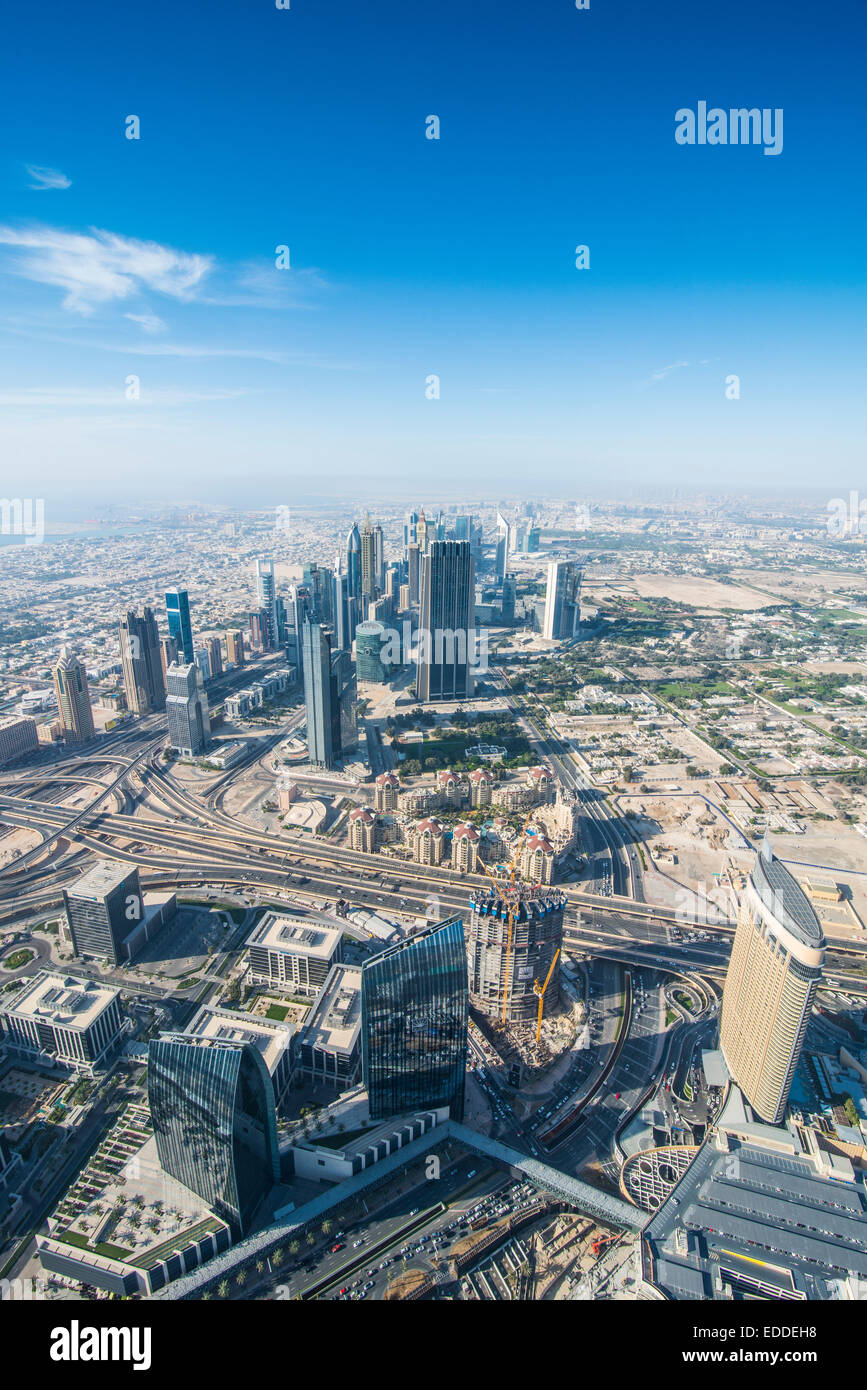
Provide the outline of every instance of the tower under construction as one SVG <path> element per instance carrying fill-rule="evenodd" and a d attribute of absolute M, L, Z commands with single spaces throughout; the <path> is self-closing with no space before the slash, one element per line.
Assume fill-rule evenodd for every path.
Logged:
<path fill-rule="evenodd" d="M 535 1022 L 538 1013 L 539 993 L 533 988 L 536 981 L 541 987 L 548 978 L 556 952 L 561 948 L 566 900 L 562 894 L 547 887 L 516 882 L 503 884 L 471 895 L 467 939 L 469 990 L 473 1004 L 492 1018 L 510 1024 Z M 543 1017 L 548 1015 L 558 1003 L 560 995 L 558 977 L 555 971 L 542 997 Z"/>

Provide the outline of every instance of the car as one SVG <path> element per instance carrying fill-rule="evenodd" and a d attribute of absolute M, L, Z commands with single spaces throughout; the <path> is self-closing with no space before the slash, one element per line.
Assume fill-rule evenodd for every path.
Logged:
<path fill-rule="evenodd" d="M 344 1248 L 342 1243 L 338 1242 L 331 1247 L 331 1253 L 335 1253 L 339 1252 L 343 1248 Z"/>
<path fill-rule="evenodd" d="M 411 1210 L 409 1214 L 411 1216 L 418 1214 L 419 1208 L 416 1207 Z"/>
<path fill-rule="evenodd" d="M 361 1238 L 353 1243 L 353 1249 L 359 1248 L 363 1243 L 363 1238 Z"/>

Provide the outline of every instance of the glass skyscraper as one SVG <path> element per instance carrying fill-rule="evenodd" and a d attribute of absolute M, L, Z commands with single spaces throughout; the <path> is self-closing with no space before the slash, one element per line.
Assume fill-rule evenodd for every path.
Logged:
<path fill-rule="evenodd" d="M 368 1092 L 371 1118 L 384 1120 L 392 1115 L 448 1106 L 451 1118 L 462 1120 L 464 1107 L 468 1019 L 468 985 L 464 929 L 460 916 L 427 929 L 365 962 L 362 969 L 362 1040 L 363 1080 Z"/>
<path fill-rule="evenodd" d="M 243 1233 L 262 1199 L 279 1180 L 279 1158 L 273 1085 L 265 1063 L 256 1046 L 170 1034 L 150 1040 L 148 1059 L 149 1105 L 161 1168 L 196 1193 L 233 1225 L 236 1234 Z"/>
<path fill-rule="evenodd" d="M 170 635 L 177 643 L 179 654 L 182 658 L 182 664 L 191 664 L 195 662 L 195 657 L 188 594 L 186 590 L 176 588 L 167 591 L 165 596 L 167 620 Z"/>

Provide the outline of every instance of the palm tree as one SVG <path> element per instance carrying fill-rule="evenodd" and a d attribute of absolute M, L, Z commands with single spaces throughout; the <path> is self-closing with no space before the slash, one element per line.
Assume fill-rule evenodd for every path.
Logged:
<path fill-rule="evenodd" d="M 322 1235 L 326 1237 L 330 1234 L 333 1228 L 333 1221 L 327 1219 L 322 1222 L 321 1229 Z"/>
<path fill-rule="evenodd" d="M 277 1248 L 272 1255 L 272 1264 L 276 1269 L 282 1264 L 284 1256 L 282 1248 Z"/>
<path fill-rule="evenodd" d="M 238 1286 L 243 1287 L 247 1280 L 247 1271 L 243 1268 L 238 1271 L 236 1278 L 236 1282 Z"/>
<path fill-rule="evenodd" d="M 228 1295 L 229 1287 L 229 1283 L 227 1279 L 223 1279 L 219 1284 L 217 1290 L 218 1296 L 225 1299 Z"/>
<path fill-rule="evenodd" d="M 300 1243 L 298 1239 L 292 1239 L 289 1244 L 289 1250 L 292 1255 L 297 1255 L 300 1250 Z"/>
<path fill-rule="evenodd" d="M 315 1244 L 316 1240 L 315 1234 L 311 1231 L 308 1231 L 305 1238 L 307 1246 L 312 1246 Z"/>
<path fill-rule="evenodd" d="M 266 1265 L 264 1260 L 260 1258 L 256 1262 L 256 1267 L 257 1273 L 261 1276 L 265 1269 Z"/>

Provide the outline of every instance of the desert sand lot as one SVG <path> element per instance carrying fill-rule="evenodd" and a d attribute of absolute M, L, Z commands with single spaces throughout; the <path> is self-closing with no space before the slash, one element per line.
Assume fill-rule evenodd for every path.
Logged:
<path fill-rule="evenodd" d="M 789 571 L 763 570 L 735 573 L 735 578 L 740 578 L 745 582 L 779 594 L 781 599 L 790 602 L 794 600 L 804 603 L 824 604 L 831 595 L 840 598 L 846 593 L 861 593 L 867 596 L 867 574 L 855 569 L 854 565 L 861 557 L 853 556 L 853 570 L 845 572 L 839 570 L 800 572 L 796 569 Z"/>
<path fill-rule="evenodd" d="M 708 578 L 689 576 L 668 576 L 649 574 L 635 576 L 633 583 L 637 597 L 666 598 L 700 609 L 722 610 L 755 610 L 770 606 L 774 603 L 771 598 L 743 585 L 727 585 Z"/>

